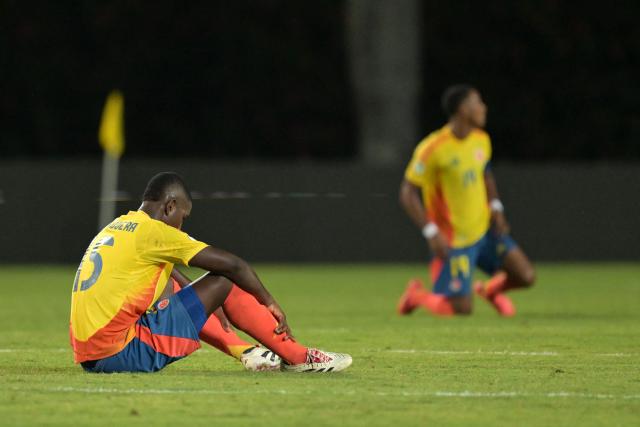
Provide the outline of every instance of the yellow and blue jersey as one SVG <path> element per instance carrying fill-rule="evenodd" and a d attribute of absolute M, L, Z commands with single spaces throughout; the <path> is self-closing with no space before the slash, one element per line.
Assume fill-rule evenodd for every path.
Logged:
<path fill-rule="evenodd" d="M 152 219 L 144 211 L 135 211 L 119 217 L 98 233 L 85 252 L 75 277 L 72 292 L 70 323 L 70 338 L 76 362 L 101 359 L 119 353 L 135 336 L 135 323 L 158 299 L 163 292 L 175 264 L 187 265 L 193 256 L 209 245 L 193 239 L 183 232 L 160 221 Z"/>
<path fill-rule="evenodd" d="M 491 158 L 492 151 L 490 139 L 487 133 L 479 129 L 474 130 L 463 140 L 458 139 L 450 129 L 448 125 L 432 133 L 419 143 L 405 172 L 405 179 L 415 185 L 421 187 L 423 200 L 430 221 L 435 222 L 448 239 L 452 248 L 460 248 L 470 246 L 477 242 L 486 234 L 490 224 L 490 214 L 484 177 L 485 170 Z"/>

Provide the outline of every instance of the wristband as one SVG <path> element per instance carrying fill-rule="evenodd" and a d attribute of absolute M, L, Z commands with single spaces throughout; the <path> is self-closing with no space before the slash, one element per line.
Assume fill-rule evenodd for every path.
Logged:
<path fill-rule="evenodd" d="M 496 198 L 491 200 L 489 205 L 492 212 L 504 212 L 504 206 L 500 200 Z"/>
<path fill-rule="evenodd" d="M 432 222 L 428 222 L 422 229 L 422 234 L 426 239 L 430 239 L 437 235 L 439 233 L 439 229 L 437 225 Z"/>

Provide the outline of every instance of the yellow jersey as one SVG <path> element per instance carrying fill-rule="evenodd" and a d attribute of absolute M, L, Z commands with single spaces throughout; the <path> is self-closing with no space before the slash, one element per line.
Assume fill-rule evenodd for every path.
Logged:
<path fill-rule="evenodd" d="M 486 167 L 491 158 L 492 151 L 490 139 L 487 133 L 479 129 L 474 130 L 461 141 L 452 132 L 450 127 L 447 125 L 432 133 L 419 143 L 405 172 L 405 180 L 422 188 L 422 196 L 429 220 L 435 222 L 454 248 L 471 246 L 485 235 L 490 225 L 490 214 L 484 177 Z"/>
<path fill-rule="evenodd" d="M 159 298 L 170 277 L 174 264 L 188 265 L 192 257 L 209 245 L 193 239 L 183 232 L 160 221 L 152 219 L 143 211 L 132 211 L 116 219 L 99 232 L 86 250 L 76 274 L 72 290 L 70 321 L 70 338 L 76 363 L 104 358 L 120 352 L 135 336 L 135 323 Z"/>

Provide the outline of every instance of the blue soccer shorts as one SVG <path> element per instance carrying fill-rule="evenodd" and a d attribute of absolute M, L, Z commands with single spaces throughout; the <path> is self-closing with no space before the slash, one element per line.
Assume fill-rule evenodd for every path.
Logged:
<path fill-rule="evenodd" d="M 132 372 L 154 372 L 192 353 L 200 347 L 199 333 L 207 319 L 206 311 L 192 287 L 186 287 L 169 298 L 162 299 L 154 304 L 153 308 L 142 315 L 135 325 L 136 336 L 129 342 L 125 348 L 115 355 L 95 361 L 81 362 L 85 371 L 99 373 Z"/>
<path fill-rule="evenodd" d="M 443 295 L 448 297 L 463 296 L 470 294 L 473 275 L 476 266 L 488 275 L 492 275 L 502 267 L 504 256 L 518 245 L 509 235 L 497 236 L 489 230 L 477 243 L 467 247 L 451 249 L 447 259 L 434 258 L 431 264 L 431 276 L 434 284 L 433 293 Z"/>

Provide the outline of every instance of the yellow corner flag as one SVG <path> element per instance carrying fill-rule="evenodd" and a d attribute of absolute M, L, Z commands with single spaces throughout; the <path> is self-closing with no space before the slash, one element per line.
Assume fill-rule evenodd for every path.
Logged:
<path fill-rule="evenodd" d="M 99 140 L 100 144 L 106 153 L 115 158 L 119 158 L 123 153 L 125 144 L 124 137 L 124 125 L 123 121 L 124 105 L 124 97 L 120 91 L 114 90 L 108 96 L 105 103 L 99 130 Z"/>

